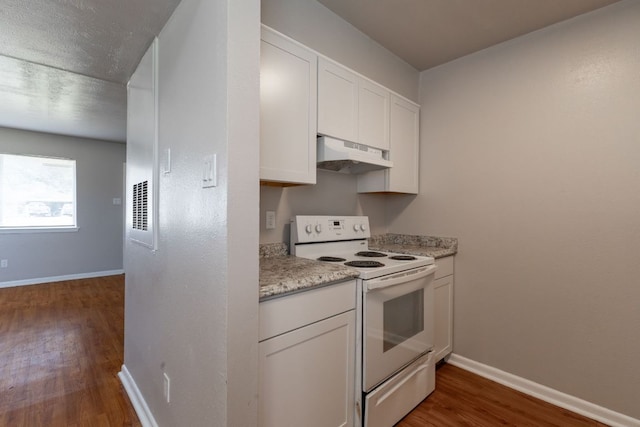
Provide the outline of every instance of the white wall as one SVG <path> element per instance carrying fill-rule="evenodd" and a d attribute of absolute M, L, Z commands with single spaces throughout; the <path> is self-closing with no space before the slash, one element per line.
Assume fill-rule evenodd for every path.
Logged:
<path fill-rule="evenodd" d="M 258 227 L 255 220 L 258 216 L 259 72 L 259 2 L 183 0 L 159 36 L 159 150 L 171 149 L 172 172 L 159 178 L 158 250 L 154 252 L 126 241 L 125 364 L 157 422 L 163 426 L 248 426 L 257 424 Z M 201 189 L 203 157 L 215 153 L 218 160 L 218 187 Z M 171 377 L 171 403 L 166 404 L 163 395 L 163 371 Z"/>
<path fill-rule="evenodd" d="M 414 101 L 418 100 L 419 72 L 378 44 L 315 0 L 263 0 L 261 4 L 261 18 L 263 23 Z M 356 176 L 335 173 L 318 170 L 317 185 L 279 188 L 262 186 L 260 190 L 260 243 L 289 242 L 289 221 L 292 215 L 304 214 L 369 215 L 373 234 L 386 232 L 385 202 L 394 196 L 370 195 L 357 195 Z M 268 209 L 276 212 L 276 230 L 265 230 L 265 213 Z"/>
<path fill-rule="evenodd" d="M 123 269 L 123 231 L 124 217 L 122 205 L 113 205 L 113 198 L 123 198 L 123 164 L 125 160 L 125 144 L 5 128 L 0 128 L 0 152 L 10 154 L 21 154 L 71 158 L 76 160 L 77 198 L 77 223 L 79 228 L 78 232 L 45 232 L 12 234 L 0 233 L 0 258 L 9 260 L 8 268 L 0 270 L 0 284 L 4 282 L 34 282 L 52 277 L 89 274 L 99 272 L 109 272 Z"/>
<path fill-rule="evenodd" d="M 387 206 L 391 232 L 458 236 L 460 246 L 456 260 L 454 352 L 635 418 L 640 418 L 640 368 L 640 308 L 640 221 L 640 49 L 640 2 L 627 0 L 421 73 L 421 193 L 416 200 L 398 198 Z"/>

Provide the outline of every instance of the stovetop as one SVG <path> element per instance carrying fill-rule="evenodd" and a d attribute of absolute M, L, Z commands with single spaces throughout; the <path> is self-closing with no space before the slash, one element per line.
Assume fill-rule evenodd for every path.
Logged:
<path fill-rule="evenodd" d="M 369 279 L 397 273 L 411 269 L 433 264 L 435 259 L 428 257 L 369 250 L 367 239 L 370 235 L 368 217 L 364 216 L 296 216 L 291 224 L 291 237 L 290 246 L 292 255 L 308 258 L 330 263 L 347 265 L 358 270 L 362 279 Z"/>
<path fill-rule="evenodd" d="M 303 247 L 296 255 L 329 263 L 346 265 L 356 269 L 360 272 L 360 278 L 364 279 L 368 279 L 396 273 L 407 270 L 433 264 L 434 260 L 430 257 L 418 256 L 410 256 L 403 254 L 375 251 L 376 256 L 366 255 L 357 255 L 362 251 L 334 252 L 329 255 L 307 252 L 308 249 L 319 249 L 315 248 Z"/>

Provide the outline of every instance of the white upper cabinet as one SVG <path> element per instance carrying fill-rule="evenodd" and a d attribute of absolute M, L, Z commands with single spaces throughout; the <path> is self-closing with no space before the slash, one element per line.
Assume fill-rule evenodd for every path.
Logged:
<path fill-rule="evenodd" d="M 261 40 L 260 91 L 260 182 L 287 184 L 315 184 L 316 180 L 317 89 L 317 57 L 315 53 L 290 39 L 268 28 L 263 26 Z"/>
<path fill-rule="evenodd" d="M 260 93 L 261 112 L 260 179 L 262 183 L 279 185 L 316 183 L 316 135 L 323 135 L 383 150 L 384 158 L 393 162 L 393 168 L 358 175 L 358 193 L 387 192 L 418 194 L 419 106 L 393 93 L 386 88 L 327 58 L 320 56 L 314 51 L 267 27 L 262 26 Z"/>
<path fill-rule="evenodd" d="M 390 158 L 396 165 L 400 165 L 400 168 L 389 170 L 389 191 L 418 194 L 419 180 L 419 106 L 395 95 L 391 97 L 390 134 L 391 153 Z"/>
<path fill-rule="evenodd" d="M 359 84 L 359 96 L 358 100 L 359 112 L 358 129 L 359 143 L 385 150 L 389 150 L 389 119 L 390 92 L 383 87 L 370 81 L 364 79 L 360 79 Z"/>
<path fill-rule="evenodd" d="M 318 133 L 347 141 L 358 142 L 358 76 L 345 68 L 320 57 L 318 65 Z"/>
<path fill-rule="evenodd" d="M 342 66 L 324 58 L 320 58 L 318 65 L 318 133 L 324 135 L 385 150 L 389 150 L 389 116 L 390 92 L 385 88 L 369 80 L 364 78 Z"/>
<path fill-rule="evenodd" d="M 369 172 L 358 176 L 358 193 L 381 192 L 388 192 L 417 194 L 419 189 L 419 106 L 391 93 L 390 112 L 390 134 L 389 159 L 395 164 L 391 169 Z"/>

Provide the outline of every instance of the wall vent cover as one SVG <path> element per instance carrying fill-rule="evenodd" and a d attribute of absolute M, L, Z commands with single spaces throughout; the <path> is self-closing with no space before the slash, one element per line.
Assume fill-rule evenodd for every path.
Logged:
<path fill-rule="evenodd" d="M 133 228 L 139 230 L 148 231 L 148 181 L 144 181 L 133 185 Z"/>

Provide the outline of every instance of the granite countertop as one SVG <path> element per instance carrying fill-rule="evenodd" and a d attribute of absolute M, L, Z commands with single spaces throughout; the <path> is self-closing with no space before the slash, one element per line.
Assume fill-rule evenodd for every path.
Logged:
<path fill-rule="evenodd" d="M 259 251 L 260 264 L 259 293 L 260 301 L 337 282 L 355 278 L 359 275 L 358 270 L 339 264 L 332 264 L 288 255 L 288 246 L 284 243 L 260 244 Z M 369 238 L 369 249 L 416 255 L 429 256 L 440 258 L 453 255 L 457 252 L 458 243 L 456 238 L 449 238 L 394 234 L 385 234 Z"/>
<path fill-rule="evenodd" d="M 453 255 L 457 253 L 458 242 L 456 238 L 425 236 L 394 234 L 391 233 L 387 234 L 369 237 L 369 249 L 423 256 L 430 256 L 436 258 L 441 258 Z"/>
<path fill-rule="evenodd" d="M 326 263 L 294 256 L 287 255 L 287 246 L 283 243 L 260 245 L 260 260 L 259 295 L 260 301 L 298 291 L 306 290 L 315 287 L 355 278 L 359 275 L 357 270 L 346 266 Z"/>

